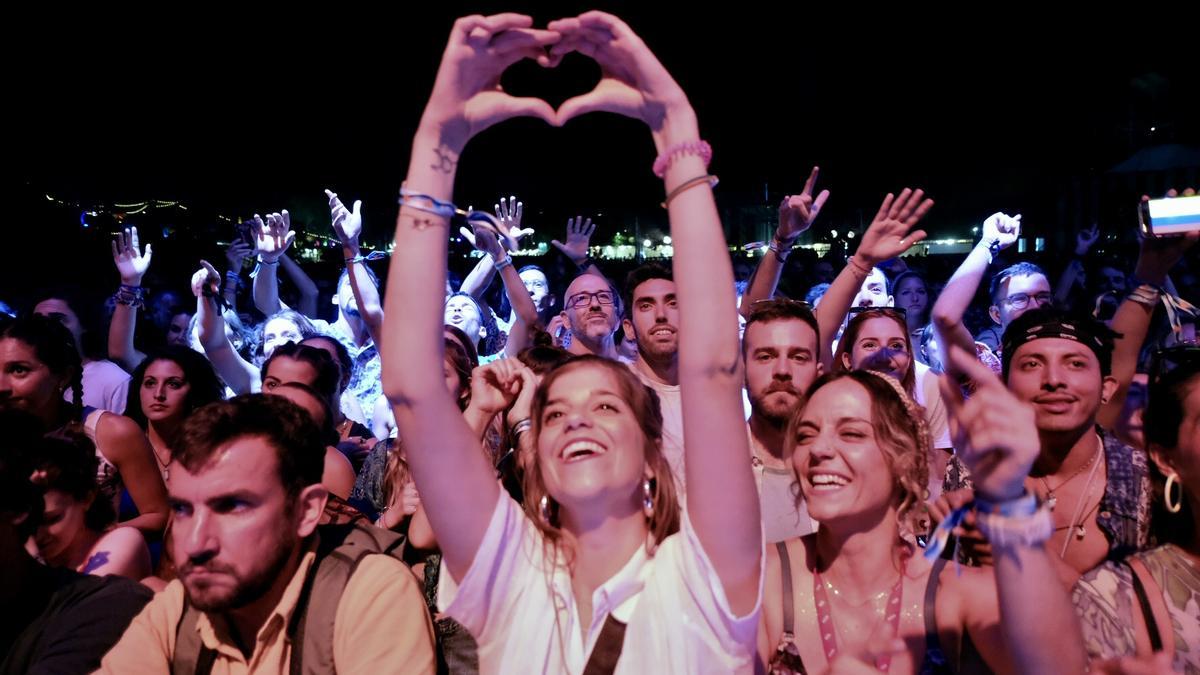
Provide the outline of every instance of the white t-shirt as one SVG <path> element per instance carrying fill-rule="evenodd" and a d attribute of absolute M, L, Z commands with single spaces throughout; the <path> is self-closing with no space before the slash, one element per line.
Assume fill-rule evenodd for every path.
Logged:
<path fill-rule="evenodd" d="M 682 499 L 685 494 L 685 454 L 680 386 L 663 384 L 648 377 L 633 363 L 625 363 L 645 385 L 655 391 L 658 396 L 663 420 L 662 451 L 676 479 L 677 493 Z"/>
<path fill-rule="evenodd" d="M 90 361 L 83 365 L 82 376 L 83 391 L 82 402 L 84 406 L 106 410 L 122 415 L 126 406 L 129 384 L 131 379 L 131 375 L 110 360 Z M 64 399 L 71 402 L 73 394 L 69 387 L 64 394 Z"/>
<path fill-rule="evenodd" d="M 714 674 L 753 673 L 756 656 L 756 639 L 762 599 L 761 581 L 754 610 L 742 617 L 733 615 L 720 582 L 684 513 L 680 532 L 665 539 L 651 558 L 641 546 L 624 567 L 593 592 L 591 625 L 581 627 L 567 567 L 561 563 L 551 566 L 542 535 L 508 494 L 501 494 L 471 567 L 457 585 L 444 567 L 439 584 L 439 608 L 463 625 L 478 641 L 481 673 L 582 673 L 608 615 L 627 624 L 621 655 L 614 672 L 627 674 L 664 673 Z"/>
<path fill-rule="evenodd" d="M 938 382 L 938 375 L 931 370 L 928 366 L 918 361 L 914 361 L 915 373 L 914 399 L 917 403 L 925 408 L 925 417 L 929 430 L 934 448 L 948 448 L 952 447 L 948 421 L 948 414 L 941 397 Z"/>

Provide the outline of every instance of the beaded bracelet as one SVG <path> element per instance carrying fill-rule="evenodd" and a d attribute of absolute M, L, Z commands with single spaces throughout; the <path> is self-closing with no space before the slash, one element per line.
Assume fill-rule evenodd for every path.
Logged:
<path fill-rule="evenodd" d="M 687 154 L 699 155 L 705 163 L 706 168 L 711 163 L 712 155 L 712 149 L 708 142 L 701 140 L 678 143 L 671 146 L 656 158 L 652 168 L 655 175 L 661 178 L 665 176 L 665 172 L 676 157 Z"/>
<path fill-rule="evenodd" d="M 144 308 L 144 289 L 140 286 L 133 286 L 121 284 L 119 288 L 113 297 L 115 303 L 131 307 L 135 309 L 140 309 Z"/>

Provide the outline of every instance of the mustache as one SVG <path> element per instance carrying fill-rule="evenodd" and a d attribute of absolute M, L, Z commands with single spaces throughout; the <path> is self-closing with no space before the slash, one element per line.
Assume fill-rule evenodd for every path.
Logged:
<path fill-rule="evenodd" d="M 779 392 L 786 392 L 800 397 L 800 391 L 788 383 L 778 382 L 772 384 L 764 391 L 764 395 Z"/>
<path fill-rule="evenodd" d="M 195 563 L 190 561 L 183 564 L 179 569 L 179 577 L 187 576 L 194 572 L 199 571 L 208 573 L 225 574 L 233 574 L 234 571 L 232 567 L 226 564 L 209 561 L 202 563 Z"/>

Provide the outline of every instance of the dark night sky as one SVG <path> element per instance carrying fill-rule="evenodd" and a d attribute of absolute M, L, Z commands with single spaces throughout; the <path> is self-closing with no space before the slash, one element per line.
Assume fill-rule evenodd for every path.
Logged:
<path fill-rule="evenodd" d="M 723 198 L 759 202 L 766 183 L 774 199 L 800 186 L 812 163 L 823 166 L 822 185 L 832 188 L 828 223 L 856 221 L 860 209 L 873 212 L 882 193 L 908 185 L 924 186 L 939 203 L 929 219 L 930 229 L 956 230 L 1000 208 L 1056 218 L 1052 205 L 1071 177 L 1100 173 L 1154 139 L 1200 145 L 1200 96 L 1194 47 L 1186 60 L 1167 45 L 1196 40 L 1194 18 L 1154 21 L 1157 39 L 1138 27 L 1143 17 L 1112 17 L 1096 28 L 1079 16 L 1054 20 L 1013 8 L 1010 15 L 974 16 L 997 5 L 959 5 L 951 12 L 875 10 L 863 3 L 835 11 L 790 3 L 790 8 L 744 2 L 715 5 L 600 2 L 638 30 L 689 94 L 714 150 Z M 194 206 L 242 215 L 304 204 L 317 209 L 323 186 L 367 200 L 368 235 L 386 238 L 412 135 L 454 15 L 511 8 L 531 12 L 539 23 L 591 7 L 577 3 L 436 3 L 414 10 L 411 2 L 377 15 L 326 7 L 274 16 L 228 13 L 218 16 L 76 16 L 45 34 L 17 36 L 22 52 L 9 90 L 21 92 L 12 138 L 23 180 L 35 190 L 93 199 L 183 199 Z M 474 141 L 463 159 L 456 201 L 481 205 L 512 191 L 537 212 L 530 224 L 556 234 L 566 216 L 609 208 L 650 210 L 661 196 L 661 185 L 649 171 L 654 151 L 643 126 L 620 118 L 595 115 L 558 130 L 524 120 L 490 130 Z M 577 56 L 555 72 L 520 63 L 504 80 L 512 92 L 543 95 L 553 103 L 587 88 L 599 75 L 594 65 Z"/>

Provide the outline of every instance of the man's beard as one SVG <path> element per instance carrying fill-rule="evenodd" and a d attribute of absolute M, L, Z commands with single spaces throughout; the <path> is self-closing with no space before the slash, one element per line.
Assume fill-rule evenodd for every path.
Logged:
<path fill-rule="evenodd" d="M 293 535 L 285 536 L 284 540 L 271 549 L 271 558 L 268 564 L 245 579 L 234 577 L 237 584 L 228 592 L 222 591 L 220 595 L 203 595 L 203 591 L 193 591 L 186 579 L 190 564 L 185 564 L 180 570 L 189 602 L 201 611 L 217 613 L 240 608 L 252 603 L 264 596 L 280 575 L 297 546 L 298 539 Z M 227 575 L 233 575 L 232 568 L 218 563 L 198 566 Z"/>
<path fill-rule="evenodd" d="M 753 415 L 756 415 L 778 428 L 783 428 L 803 402 L 803 397 L 801 393 L 789 384 L 774 383 L 760 396 L 749 396 Z M 773 394 L 781 391 L 790 393 L 794 398 L 787 404 L 776 403 L 767 401 L 768 397 Z"/>

